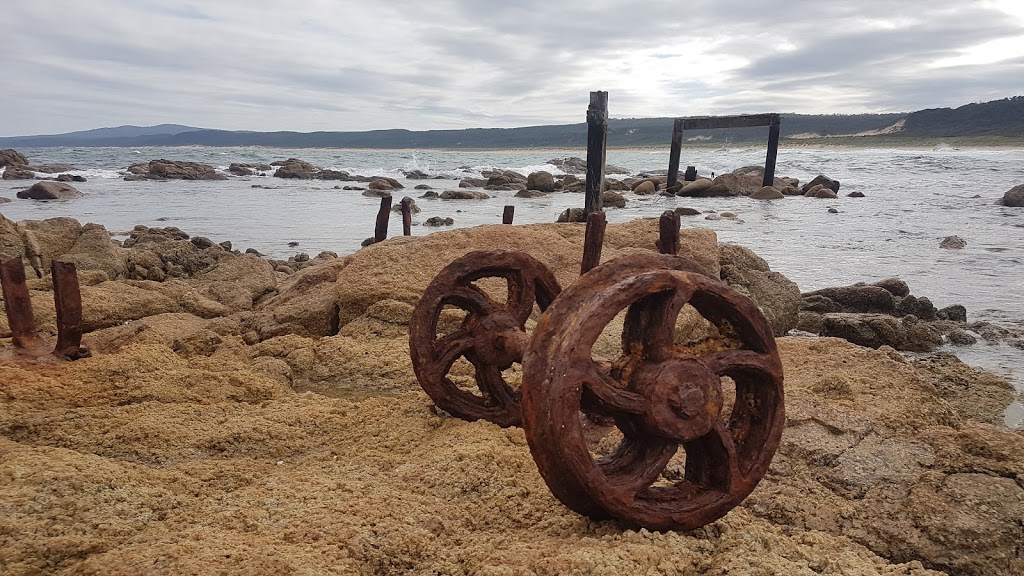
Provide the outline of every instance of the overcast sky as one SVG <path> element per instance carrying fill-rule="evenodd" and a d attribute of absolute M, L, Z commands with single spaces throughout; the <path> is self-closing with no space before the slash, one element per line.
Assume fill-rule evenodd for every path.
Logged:
<path fill-rule="evenodd" d="M 1024 94 L 1024 0 L 631 0 L 227 0 L 184 2 L 149 0 L 4 0 L 0 18 L 0 136 L 59 133 L 107 126 L 170 123 L 235 130 L 347 131 L 392 128 L 426 129 L 518 126 L 583 122 L 591 90 L 609 90 L 610 115 L 617 118 L 776 112 L 823 113 L 900 112 L 959 105 Z"/>

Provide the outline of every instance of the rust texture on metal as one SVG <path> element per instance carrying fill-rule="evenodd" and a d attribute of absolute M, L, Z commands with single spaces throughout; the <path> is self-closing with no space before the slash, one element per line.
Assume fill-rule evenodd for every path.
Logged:
<path fill-rule="evenodd" d="M 658 251 L 663 254 L 676 254 L 679 248 L 680 226 L 680 217 L 678 213 L 673 210 L 667 210 L 659 217 L 659 238 L 657 243 Z"/>
<path fill-rule="evenodd" d="M 522 396 L 523 424 L 530 449 L 546 484 L 565 506 L 595 519 L 612 518 L 653 530 L 690 530 L 719 519 L 748 496 L 766 472 L 780 441 L 784 420 L 782 366 L 771 330 L 757 306 L 693 263 L 678 256 L 653 254 L 620 258 L 593 269 L 560 294 L 540 318 L 524 354 Z M 717 346 L 689 347 L 674 343 L 677 318 L 687 303 L 719 328 L 723 341 Z M 585 428 L 602 419 L 613 422 L 623 437 L 619 446 L 606 455 L 594 458 Z M 623 309 L 626 313 L 621 338 L 621 356 L 611 359 L 594 358 L 593 348 L 601 333 Z M 735 388 L 731 409 L 722 385 Z"/>
<path fill-rule="evenodd" d="M 374 237 L 374 242 L 381 242 L 387 238 L 389 220 L 392 203 L 392 196 L 386 196 L 381 198 L 379 211 L 376 219 Z"/>
<path fill-rule="evenodd" d="M 403 235 L 406 236 L 411 236 L 411 224 L 413 199 L 407 196 L 400 201 L 400 208 L 402 217 Z"/>
<path fill-rule="evenodd" d="M 514 211 L 515 207 L 512 205 L 506 205 L 503 210 L 502 223 L 505 224 L 513 224 L 514 215 Z"/>
<path fill-rule="evenodd" d="M 590 212 L 587 217 L 582 260 L 581 261 L 581 274 L 584 274 L 599 264 L 601 256 L 605 232 L 607 224 L 606 215 L 603 211 Z"/>
<path fill-rule="evenodd" d="M 2 290 L 8 322 L 12 335 L 13 343 L 16 348 L 27 350 L 39 349 L 45 345 L 38 336 L 30 297 L 26 281 L 23 258 L 17 257 L 3 262 L 0 266 L 0 284 Z"/>
<path fill-rule="evenodd" d="M 58 332 L 57 342 L 52 354 L 63 359 L 73 360 L 89 356 L 89 350 L 80 344 L 83 332 L 83 318 L 80 288 L 75 265 L 71 263 L 55 261 L 51 262 L 51 267 Z"/>
<path fill-rule="evenodd" d="M 521 425 L 520 389 L 513 389 L 505 380 L 502 371 L 523 360 L 523 352 L 529 340 L 525 325 L 535 306 L 544 311 L 562 290 L 553 274 L 543 263 L 524 253 L 498 250 L 471 252 L 451 263 L 438 274 L 426 289 L 410 320 L 410 354 L 418 381 L 437 406 L 453 415 L 469 420 L 485 419 L 501 426 Z M 476 391 L 468 387 L 461 387 L 448 376 L 453 366 L 462 357 L 473 365 Z M 496 301 L 477 281 L 499 278 L 505 281 L 505 301 Z M 439 324 L 458 322 L 458 327 L 445 334 L 438 334 Z M 464 314 L 460 321 L 451 317 L 452 308 Z"/>
<path fill-rule="evenodd" d="M 590 102 L 586 116 L 588 128 L 587 145 L 587 158 L 584 214 L 588 214 L 601 211 L 603 207 L 602 196 L 605 172 L 608 124 L 608 91 L 595 91 L 590 93 Z"/>

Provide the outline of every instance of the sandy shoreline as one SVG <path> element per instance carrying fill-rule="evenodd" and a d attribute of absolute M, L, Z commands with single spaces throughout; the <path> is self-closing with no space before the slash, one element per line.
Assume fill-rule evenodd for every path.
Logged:
<path fill-rule="evenodd" d="M 892 350 L 871 350 L 834 338 L 779 338 L 786 379 L 787 425 L 772 467 L 753 495 L 723 519 L 692 533 L 655 533 L 579 517 L 555 501 L 539 476 L 521 431 L 439 415 L 415 382 L 408 351 L 408 318 L 423 289 L 442 267 L 470 249 L 522 249 L 548 265 L 565 287 L 577 276 L 583 227 L 566 224 L 460 229 L 419 238 L 394 238 L 347 256 L 318 258 L 284 273 L 260 258 L 189 249 L 166 238 L 142 239 L 128 252 L 91 250 L 94 260 L 83 261 L 83 304 L 94 358 L 50 366 L 0 359 L 0 572 L 7 574 L 263 573 L 416 574 L 935 574 L 1016 574 L 1024 571 L 1024 432 L 1001 426 L 1002 412 L 1014 396 L 1008 383 L 942 354 L 912 361 Z M 604 259 L 652 250 L 656 233 L 653 220 L 608 226 Z M 154 269 L 143 247 L 159 255 L 175 253 L 185 273 L 160 280 L 113 280 L 103 267 L 123 264 Z M 717 272 L 722 261 L 713 231 L 687 232 L 686 256 Z M 52 298 L 45 281 L 32 281 L 34 307 L 44 332 L 53 331 Z"/>

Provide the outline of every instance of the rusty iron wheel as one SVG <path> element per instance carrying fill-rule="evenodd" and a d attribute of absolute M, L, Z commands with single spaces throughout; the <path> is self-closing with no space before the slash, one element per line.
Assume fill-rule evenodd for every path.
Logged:
<path fill-rule="evenodd" d="M 524 356 L 523 424 L 530 449 L 546 484 L 560 501 L 575 511 L 595 519 L 617 518 L 631 525 L 657 530 L 691 530 L 720 518 L 749 495 L 766 472 L 778 446 L 785 421 L 782 366 L 771 329 L 757 305 L 685 259 L 667 255 L 623 257 L 592 270 L 563 292 L 540 319 Z M 673 341 L 677 318 L 686 303 L 732 338 L 733 347 L 704 349 L 680 346 Z M 622 339 L 622 356 L 613 362 L 594 360 L 591 350 L 604 329 L 622 310 L 626 310 Z M 588 420 L 614 423 L 623 437 L 617 448 L 604 456 L 592 454 L 587 442 Z M 735 383 L 735 399 L 730 414 L 723 413 L 722 376 Z M 666 468 L 681 447 L 685 456 L 684 472 L 668 474 Z"/>
<path fill-rule="evenodd" d="M 413 312 L 410 323 L 410 350 L 414 371 L 422 387 L 438 407 L 458 417 L 469 420 L 485 419 L 501 426 L 517 426 L 521 424 L 521 391 L 509 386 L 501 372 L 515 363 L 521 363 L 523 351 L 529 338 L 524 325 L 536 306 L 543 312 L 561 291 L 560 286 L 552 273 L 544 264 L 525 253 L 499 250 L 471 252 L 448 265 L 433 279 Z M 479 394 L 460 387 L 449 378 L 449 371 L 461 356 L 473 365 Z M 439 338 L 436 329 L 445 306 L 460 309 L 466 313 L 458 329 Z M 474 282 L 487 278 L 501 278 L 507 282 L 507 298 L 505 302 L 496 302 Z"/>

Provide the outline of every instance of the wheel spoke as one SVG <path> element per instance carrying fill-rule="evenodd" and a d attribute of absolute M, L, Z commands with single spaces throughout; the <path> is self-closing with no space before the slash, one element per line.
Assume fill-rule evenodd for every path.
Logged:
<path fill-rule="evenodd" d="M 519 396 L 518 392 L 510 388 L 503 378 L 501 371 L 498 367 L 490 364 L 476 366 L 476 381 L 480 390 L 483 394 L 497 405 L 502 406 L 509 406 L 519 404 Z"/>
<path fill-rule="evenodd" d="M 434 351 L 435 365 L 442 375 L 447 373 L 448 371 L 458 358 L 473 348 L 474 342 L 474 338 L 462 330 L 458 330 L 435 341 L 434 346 Z"/>
<path fill-rule="evenodd" d="M 698 359 L 710 370 L 719 376 L 736 371 L 755 371 L 765 374 L 773 374 L 781 370 L 774 358 L 769 354 L 748 350 L 724 350 L 701 355 Z"/>
<path fill-rule="evenodd" d="M 458 307 L 468 312 L 483 315 L 491 314 L 497 310 L 499 305 L 492 300 L 482 291 L 474 286 L 460 286 L 451 289 L 443 298 L 441 301 L 442 306 L 446 304 Z"/>
<path fill-rule="evenodd" d="M 601 405 L 608 410 L 601 411 L 612 413 L 625 413 L 637 415 L 645 413 L 647 400 L 643 395 L 621 388 L 618 381 L 611 376 L 611 364 L 606 362 L 591 362 L 589 367 L 583 373 L 583 383 L 587 391 L 594 396 Z"/>
<path fill-rule="evenodd" d="M 639 437 L 627 436 L 614 453 L 595 462 L 604 475 L 610 488 L 615 492 L 615 497 L 627 504 L 635 499 L 640 492 L 648 488 L 656 481 L 678 449 L 675 443 L 647 436 Z"/>
<path fill-rule="evenodd" d="M 655 362 L 665 361 L 672 356 L 675 338 L 675 328 L 679 313 L 692 297 L 697 288 L 694 283 L 678 278 L 674 289 L 655 293 L 635 302 L 628 310 L 622 337 L 622 346 L 625 354 L 634 354 L 639 346 L 645 358 Z"/>
<path fill-rule="evenodd" d="M 740 458 L 731 432 L 724 423 L 718 422 L 706 435 L 684 445 L 687 457 L 686 463 L 685 480 L 695 485 L 727 494 L 733 494 L 735 487 L 742 481 Z"/>

